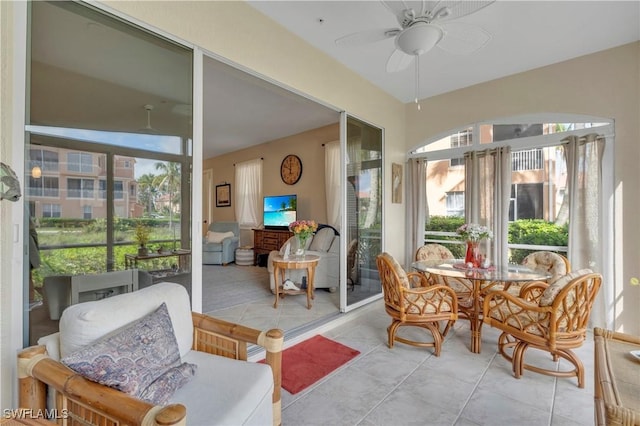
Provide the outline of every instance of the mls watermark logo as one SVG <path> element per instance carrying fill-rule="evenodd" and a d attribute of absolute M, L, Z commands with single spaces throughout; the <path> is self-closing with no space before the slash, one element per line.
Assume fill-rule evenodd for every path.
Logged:
<path fill-rule="evenodd" d="M 60 419 L 67 419 L 69 416 L 68 409 L 41 409 L 19 408 L 17 409 L 3 409 L 3 417 L 8 419 L 12 418 L 17 419 L 45 419 L 49 420 Z"/>

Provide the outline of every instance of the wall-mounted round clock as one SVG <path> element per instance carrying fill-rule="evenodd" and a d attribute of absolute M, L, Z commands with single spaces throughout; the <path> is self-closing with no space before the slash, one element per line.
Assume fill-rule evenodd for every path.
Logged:
<path fill-rule="evenodd" d="M 281 164 L 281 168 L 280 172 L 282 181 L 288 185 L 292 185 L 298 182 L 301 176 L 302 172 L 302 163 L 300 158 L 296 155 L 291 154 L 286 156 L 283 160 Z"/>

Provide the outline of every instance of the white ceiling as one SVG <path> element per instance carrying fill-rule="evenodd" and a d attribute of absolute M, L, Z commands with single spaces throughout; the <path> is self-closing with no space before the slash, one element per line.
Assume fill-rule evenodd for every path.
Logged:
<path fill-rule="evenodd" d="M 185 73 L 175 69 L 172 63 L 190 67 L 179 54 L 180 49 L 159 48 L 153 38 L 136 39 L 125 24 L 115 24 L 91 12 L 81 16 L 69 13 L 67 5 L 60 8 L 41 2 L 34 2 L 33 46 L 32 57 L 35 65 L 31 84 L 45 98 L 32 100 L 31 118 L 34 124 L 73 126 L 103 130 L 138 131 L 146 124 L 145 104 L 153 104 L 152 125 L 160 134 L 190 135 L 191 117 L 185 112 L 191 101 L 187 81 L 175 79 Z M 492 34 L 492 39 L 480 51 L 467 55 L 453 55 L 436 48 L 421 56 L 420 98 L 424 98 L 638 40 L 640 36 L 640 1 L 635 1 L 498 1 L 478 12 L 458 20 L 480 26 Z M 204 73 L 204 159 L 339 121 L 337 112 L 210 58 L 206 58 Z M 335 46 L 335 39 L 362 30 L 397 27 L 396 18 L 378 1 L 251 1 L 251 5 L 403 102 L 410 102 L 414 96 L 413 68 L 397 73 L 385 73 L 385 63 L 393 48 L 393 40 L 386 40 L 359 47 Z M 47 66 L 72 72 L 66 81 Z"/>
<path fill-rule="evenodd" d="M 436 47 L 420 57 L 420 98 L 429 97 L 606 49 L 640 40 L 640 1 L 509 1 L 499 0 L 479 11 L 454 21 L 478 25 L 492 35 L 492 39 L 481 49 L 471 54 L 459 55 L 446 52 Z M 394 49 L 393 38 L 360 46 L 338 46 L 334 41 L 340 37 L 361 31 L 399 27 L 396 18 L 380 1 L 248 1 L 251 5 L 315 47 L 325 52 L 404 103 L 413 101 L 415 94 L 414 67 L 395 73 L 386 73 L 385 68 L 386 61 Z M 414 8 L 419 8 L 421 1 L 404 1 Z"/>
<path fill-rule="evenodd" d="M 205 116 L 204 141 L 204 158 L 208 158 L 228 152 L 274 140 L 331 124 L 339 122 L 339 113 L 315 102 L 213 59 L 204 58 L 204 112 Z"/>

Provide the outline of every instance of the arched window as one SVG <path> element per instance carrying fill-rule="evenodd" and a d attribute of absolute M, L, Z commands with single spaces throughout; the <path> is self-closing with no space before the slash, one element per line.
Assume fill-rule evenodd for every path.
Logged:
<path fill-rule="evenodd" d="M 510 145 L 512 169 L 508 219 L 509 262 L 518 263 L 529 253 L 538 250 L 549 250 L 565 254 L 568 250 L 568 234 L 569 206 L 566 198 L 567 176 L 566 154 L 562 146 L 567 136 L 582 136 L 593 133 L 606 137 L 613 135 L 613 121 L 601 118 L 575 115 L 539 114 L 500 119 L 463 126 L 432 138 L 408 152 L 410 157 L 427 159 L 427 200 L 428 212 L 425 242 L 443 243 L 460 257 L 463 249 L 454 229 L 465 222 L 465 192 L 466 188 L 464 154 L 471 151 L 478 151 Z M 610 148 L 604 163 L 612 164 L 612 157 Z M 612 184 L 603 184 L 604 192 L 610 193 Z"/>

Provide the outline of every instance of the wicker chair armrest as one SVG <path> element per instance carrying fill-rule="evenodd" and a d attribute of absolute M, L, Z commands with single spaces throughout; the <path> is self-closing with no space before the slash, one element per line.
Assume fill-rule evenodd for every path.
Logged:
<path fill-rule="evenodd" d="M 529 301 L 533 303 L 538 304 L 541 296 L 544 291 L 550 285 L 546 282 L 540 281 L 531 281 L 523 285 L 520 291 L 519 296 L 521 298 Z"/>
<path fill-rule="evenodd" d="M 200 313 L 192 312 L 192 316 L 194 327 L 194 334 L 193 349 L 199 351 L 240 360 L 247 360 L 247 344 L 253 344 L 263 347 L 266 353 L 265 358 L 266 364 L 271 367 L 274 381 L 274 389 L 272 399 L 274 416 L 273 425 L 281 425 L 281 392 L 282 370 L 282 354 L 284 338 L 284 332 L 279 329 L 273 329 L 266 331 L 262 331 L 208 316 Z"/>
<path fill-rule="evenodd" d="M 523 335 L 527 335 L 533 330 L 537 330 L 536 334 L 543 336 L 548 334 L 549 321 L 552 311 L 550 307 L 541 307 L 528 301 L 515 296 L 506 291 L 495 291 L 488 294 L 485 298 L 483 304 L 483 322 L 489 325 L 503 330 L 516 337 Z"/>
<path fill-rule="evenodd" d="M 409 281 L 411 288 L 413 288 L 426 287 L 430 285 L 430 283 L 427 277 L 424 273 L 418 272 L 411 272 L 406 274 Z"/>
<path fill-rule="evenodd" d="M 104 424 L 107 418 L 117 424 L 140 425 L 184 425 L 186 418 L 186 408 L 179 403 L 163 407 L 151 404 L 109 387 L 90 381 L 61 363 L 48 357 L 44 346 L 34 346 L 22 350 L 18 355 L 18 364 L 20 388 L 19 403 L 20 408 L 45 411 L 46 407 L 46 386 L 50 386 L 58 392 L 58 398 L 65 400 L 61 405 L 70 409 L 77 404 L 84 406 L 81 410 L 85 417 L 77 420 L 83 424 Z M 61 410 L 60 415 L 66 414 Z"/>
<path fill-rule="evenodd" d="M 193 349 L 196 350 L 232 358 L 246 360 L 246 350 L 247 344 L 254 344 L 265 348 L 268 353 L 279 354 L 282 352 L 283 342 L 283 332 L 279 329 L 272 329 L 267 331 L 263 331 L 215 318 L 202 314 L 196 312 L 192 312 L 192 316 L 194 328 L 194 338 Z M 212 347 L 211 342 L 206 340 L 205 336 L 215 337 L 225 342 L 226 340 L 227 344 L 219 347 Z"/>
<path fill-rule="evenodd" d="M 513 295 L 507 291 L 491 291 L 485 297 L 483 303 L 483 313 L 484 317 L 490 317 L 492 311 L 498 310 L 502 307 L 507 306 L 511 310 L 525 311 L 534 312 L 539 314 L 543 314 L 551 312 L 551 307 L 539 307 L 537 304 L 527 300 Z"/>

